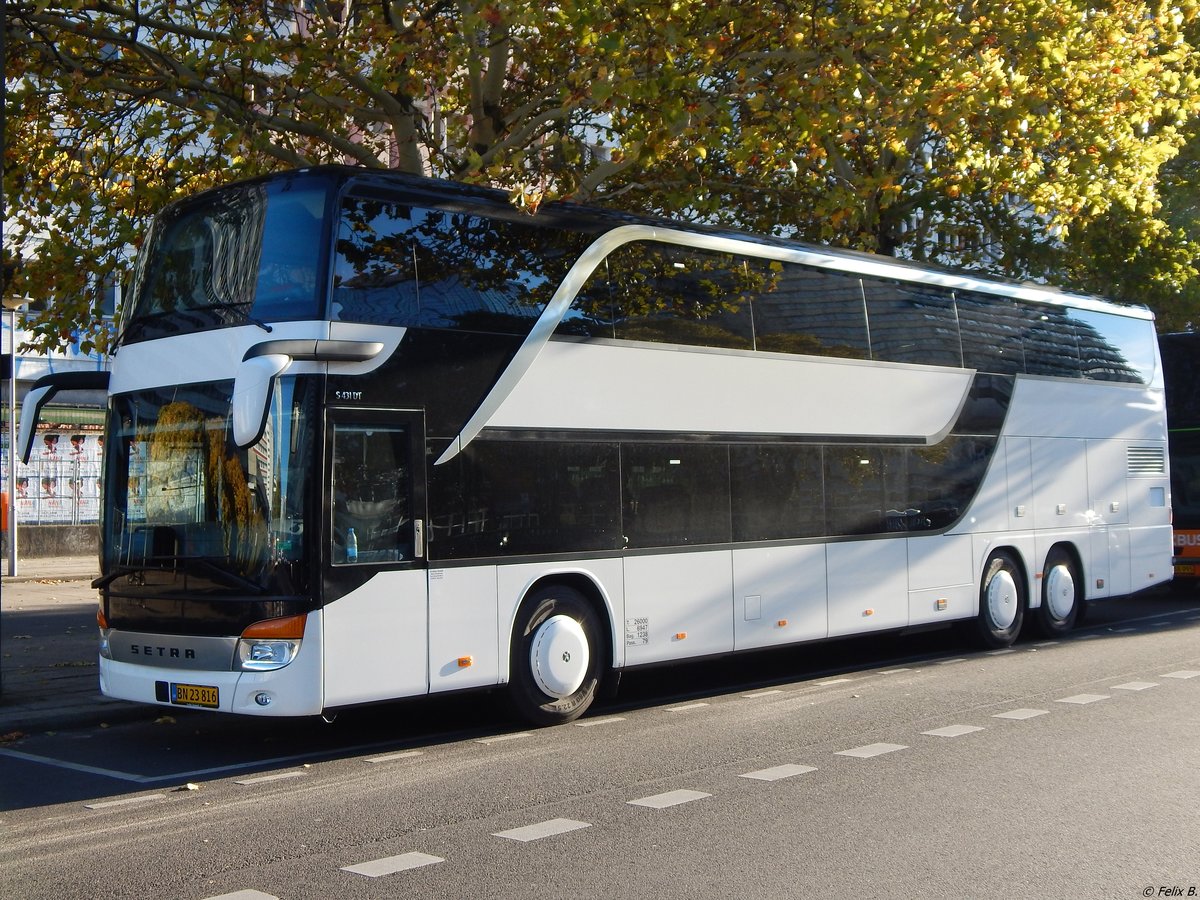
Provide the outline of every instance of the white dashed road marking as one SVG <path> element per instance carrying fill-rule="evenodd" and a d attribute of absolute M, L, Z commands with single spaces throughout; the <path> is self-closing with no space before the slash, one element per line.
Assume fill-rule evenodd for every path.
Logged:
<path fill-rule="evenodd" d="M 698 702 L 681 706 L 666 708 L 666 711 L 675 713 L 676 712 L 683 712 L 709 706 L 709 704 L 705 702 Z"/>
<path fill-rule="evenodd" d="M 1048 714 L 1049 710 L 1022 708 L 993 715 L 996 718 L 1019 720 L 1027 719 L 1043 715 Z"/>
<path fill-rule="evenodd" d="M 487 745 L 509 741 L 523 738 L 530 737 L 532 733 L 526 732 L 521 733 L 505 734 L 476 740 L 475 743 Z"/>
<path fill-rule="evenodd" d="M 630 805 L 634 805 L 657 809 L 662 809 L 694 801 L 711 797 L 711 794 L 690 790 L 677 790 L 626 802 Z"/>
<path fill-rule="evenodd" d="M 849 678 L 839 678 L 835 679 L 821 681 L 815 683 L 819 686 L 831 686 L 850 682 L 854 680 Z"/>
<path fill-rule="evenodd" d="M 280 900 L 273 895 L 251 889 L 246 889 L 207 898 L 204 900 Z"/>
<path fill-rule="evenodd" d="M 91 810 L 95 810 L 111 808 L 136 804 L 155 800 L 164 799 L 166 795 L 158 793 L 121 799 L 119 800 L 106 801 L 90 804 L 85 804 L 85 808 Z"/>
<path fill-rule="evenodd" d="M 1085 693 L 1064 698 L 1055 701 L 1061 703 L 1084 705 L 1104 700 L 1111 699 L 1110 695 L 1089 694 Z"/>
<path fill-rule="evenodd" d="M 368 763 L 382 763 L 411 758 L 422 755 L 423 751 L 415 750 L 409 750 L 366 759 Z"/>
<path fill-rule="evenodd" d="M 1135 681 L 1112 686 L 1112 689 L 1119 690 L 1140 691 L 1152 688 L 1158 686 L 1158 683 L 1148 682 Z"/>
<path fill-rule="evenodd" d="M 1161 676 L 1165 678 L 1180 679 L 1189 679 L 1197 677 L 1200 677 L 1200 670 L 1181 670 L 1174 672 L 1165 674 Z"/>
<path fill-rule="evenodd" d="M 495 833 L 493 836 L 523 842 L 530 842 L 578 830 L 591 827 L 590 823 L 562 818 L 557 818 L 552 820 Z"/>
<path fill-rule="evenodd" d="M 583 721 L 578 721 L 573 724 L 579 727 L 589 727 L 607 725 L 625 721 L 625 717 L 616 716 L 599 719 L 591 719 Z"/>
<path fill-rule="evenodd" d="M 959 737 L 967 734 L 984 730 L 982 727 L 966 725 L 952 725 L 945 727 L 922 732 L 925 735 L 944 737 Z"/>
<path fill-rule="evenodd" d="M 775 781 L 802 774 L 817 771 L 817 767 L 795 764 L 786 764 L 747 773 L 738 776 L 743 778 L 766 781 Z"/>
<path fill-rule="evenodd" d="M 235 784 L 246 786 L 303 776 L 306 773 L 299 771 L 291 771 L 245 779 L 235 780 Z"/>
<path fill-rule="evenodd" d="M 762 697 L 784 693 L 782 689 L 773 689 L 742 695 L 745 699 L 756 699 Z"/>
<path fill-rule="evenodd" d="M 840 755 L 863 759 L 870 758 L 902 750 L 907 749 L 907 746 L 887 743 L 877 743 L 844 751 L 839 751 L 834 755 Z"/>
<path fill-rule="evenodd" d="M 367 877 L 374 878 L 408 870 L 444 862 L 443 858 L 419 852 L 411 852 L 403 854 L 379 859 L 345 867 L 341 870 Z"/>

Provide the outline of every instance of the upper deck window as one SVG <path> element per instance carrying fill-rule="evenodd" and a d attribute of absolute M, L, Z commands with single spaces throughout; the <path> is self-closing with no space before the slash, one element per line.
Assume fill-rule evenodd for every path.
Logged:
<path fill-rule="evenodd" d="M 445 328 L 516 334 L 526 334 L 588 241 L 587 236 L 558 228 L 454 210 L 424 208 L 386 200 L 349 196 L 343 202 L 337 238 L 334 268 L 332 318 L 336 320 L 416 327 Z"/>
<path fill-rule="evenodd" d="M 324 212 L 329 186 L 324 178 L 299 175 L 270 182 L 239 185 L 207 193 L 168 210 L 153 227 L 135 276 L 131 303 L 125 317 L 124 341 L 128 342 L 261 321 L 310 319 L 322 317 L 319 287 L 323 253 Z"/>

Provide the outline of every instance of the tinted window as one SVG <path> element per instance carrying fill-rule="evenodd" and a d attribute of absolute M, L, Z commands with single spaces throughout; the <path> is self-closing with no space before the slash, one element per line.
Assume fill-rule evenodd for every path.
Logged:
<path fill-rule="evenodd" d="M 757 541 L 821 536 L 825 531 L 822 485 L 821 449 L 817 447 L 792 445 L 759 445 L 731 447 L 731 477 L 733 541 Z"/>
<path fill-rule="evenodd" d="M 606 257 L 594 271 L 576 295 L 571 305 L 556 328 L 556 334 L 564 334 L 591 337 L 614 338 L 616 333 L 617 303 L 614 294 L 614 281 L 610 272 L 610 261 Z"/>
<path fill-rule="evenodd" d="M 633 445 L 622 446 L 624 531 L 631 547 L 658 547 L 728 542 L 730 537 L 729 469 L 727 447 L 699 444 Z"/>
<path fill-rule="evenodd" d="M 453 461 L 431 469 L 431 498 L 433 505 L 431 556 L 438 559 L 493 556 L 517 553 L 547 553 L 618 549 L 621 545 L 617 445 L 522 441 L 475 441 Z"/>
<path fill-rule="evenodd" d="M 323 179 L 294 176 L 263 184 L 254 183 L 206 193 L 166 211 L 156 223 L 138 263 L 122 339 L 127 342 L 247 323 L 247 315 L 266 320 L 318 318 L 318 286 L 323 254 L 323 218 L 328 187 Z"/>
<path fill-rule="evenodd" d="M 412 526 L 410 505 L 411 484 L 408 431 L 402 428 L 337 424 L 334 431 L 333 446 L 334 464 L 333 563 L 344 564 L 398 561 L 413 558 Z"/>
<path fill-rule="evenodd" d="M 580 309 L 601 322 L 609 308 L 614 315 L 614 332 L 617 339 L 673 343 L 694 346 L 752 349 L 753 342 L 748 290 L 757 282 L 751 267 L 731 256 L 658 243 L 630 243 L 617 248 L 607 257 L 607 266 L 592 276 L 608 278 L 607 293 L 599 286 L 590 286 L 584 302 L 593 302 L 592 310 Z"/>
<path fill-rule="evenodd" d="M 1026 369 L 1028 374 L 1078 378 L 1082 375 L 1077 333 L 1065 310 L 1055 307 L 1030 306 L 1026 308 L 1030 323 L 1024 338 L 1024 346 Z"/>
<path fill-rule="evenodd" d="M 1153 322 L 1105 313 L 1070 309 L 1069 314 L 1075 325 L 1079 340 L 1081 364 L 1085 377 L 1096 380 L 1140 383 L 1150 383 L 1153 379 L 1156 341 Z"/>
<path fill-rule="evenodd" d="M 1166 393 L 1168 423 L 1172 429 L 1200 426 L 1200 333 L 1183 333 L 1161 336 L 1160 341 Z"/>
<path fill-rule="evenodd" d="M 344 202 L 336 249 L 333 316 L 335 320 L 520 334 L 526 334 L 586 243 L 584 236 L 561 229 L 449 211 L 428 209 L 372 199 L 350 197 Z"/>
<path fill-rule="evenodd" d="M 773 278 L 755 298 L 753 307 L 756 349 L 765 351 L 867 359 L 869 355 L 866 315 L 861 285 L 858 278 L 847 274 L 775 262 L 769 265 Z"/>
<path fill-rule="evenodd" d="M 967 291 L 956 292 L 957 306 L 963 351 L 964 366 L 983 372 L 1003 374 L 1020 374 L 1025 372 L 1023 338 L 1029 319 L 1024 309 L 1014 301 L 1002 297 Z"/>
<path fill-rule="evenodd" d="M 977 437 L 950 437 L 938 445 L 907 450 L 903 498 L 897 498 L 893 505 L 901 514 L 891 519 L 891 524 L 902 526 L 891 530 L 918 530 L 947 528 L 959 519 L 981 483 L 996 444 L 995 438 Z"/>
<path fill-rule="evenodd" d="M 960 367 L 963 362 L 953 292 L 921 285 L 864 278 L 863 286 L 867 305 L 872 358 L 887 361 Z"/>
<path fill-rule="evenodd" d="M 824 472 L 827 514 L 827 533 L 831 535 L 850 535 L 883 533 L 888 531 L 887 521 L 890 500 L 885 486 L 896 478 L 894 458 L 896 451 L 878 447 L 853 447 L 835 446 L 826 448 Z"/>

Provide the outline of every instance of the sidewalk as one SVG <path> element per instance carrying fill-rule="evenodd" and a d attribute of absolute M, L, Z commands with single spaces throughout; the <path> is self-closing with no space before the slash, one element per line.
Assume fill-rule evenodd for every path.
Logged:
<path fill-rule="evenodd" d="M 89 583 L 97 576 L 98 560 L 93 556 L 18 560 L 17 577 L 9 577 L 5 558 L 0 600 L 0 745 L 41 731 L 78 728 L 123 721 L 154 714 L 153 708 L 103 697 L 99 692 L 97 657 L 98 634 L 96 622 L 97 593 Z"/>
<path fill-rule="evenodd" d="M 9 576 L 9 560 L 5 554 L 2 567 L 3 585 L 50 579 L 59 580 L 85 580 L 90 581 L 98 577 L 99 563 L 97 556 L 92 555 L 77 557 L 19 558 L 17 562 L 17 574 L 15 578 Z"/>

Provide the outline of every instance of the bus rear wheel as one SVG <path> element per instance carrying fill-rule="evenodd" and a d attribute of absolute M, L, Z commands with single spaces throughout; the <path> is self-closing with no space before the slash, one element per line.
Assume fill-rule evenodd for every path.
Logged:
<path fill-rule="evenodd" d="M 990 649 L 1008 648 L 1016 639 L 1022 626 L 1026 604 L 1024 581 L 1020 573 L 1020 568 L 1013 556 L 1006 551 L 996 551 L 991 554 L 984 568 L 980 591 L 979 612 L 973 623 L 973 637 L 983 646 Z"/>
<path fill-rule="evenodd" d="M 1076 565 L 1070 554 L 1061 548 L 1052 549 L 1045 562 L 1042 581 L 1042 603 L 1035 613 L 1034 620 L 1040 633 L 1047 637 L 1058 637 L 1070 631 L 1075 625 L 1082 610 L 1082 582 Z"/>
<path fill-rule="evenodd" d="M 513 633 L 510 662 L 509 696 L 517 716 L 535 725 L 551 725 L 569 722 L 581 716 L 594 700 L 599 685 L 601 669 L 600 648 L 601 622 L 593 606 L 575 589 L 562 585 L 548 585 L 535 592 L 522 607 Z"/>

